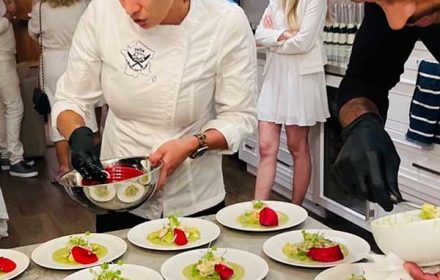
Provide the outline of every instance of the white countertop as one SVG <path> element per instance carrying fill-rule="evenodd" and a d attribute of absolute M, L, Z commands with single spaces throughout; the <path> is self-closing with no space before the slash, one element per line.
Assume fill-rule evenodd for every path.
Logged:
<path fill-rule="evenodd" d="M 262 250 L 262 245 L 267 239 L 281 232 L 263 233 L 249 233 L 233 230 L 221 226 L 221 235 L 215 243 L 216 247 L 241 249 L 259 255 L 268 262 L 270 270 L 266 280 L 313 280 L 315 276 L 323 270 L 317 269 L 306 269 L 282 264 L 272 260 L 265 255 Z M 139 248 L 129 243 L 126 237 L 128 230 L 121 230 L 109 233 L 122 238 L 128 243 L 128 249 L 121 259 L 124 263 L 142 265 L 153 269 L 159 272 L 163 262 L 179 252 L 165 252 L 153 251 Z M 40 267 L 31 261 L 29 268 L 20 276 L 15 279 L 22 280 L 60 280 L 75 271 L 61 271 L 51 270 Z M 304 223 L 289 230 L 308 229 L 316 228 L 321 229 L 329 228 L 310 217 L 308 217 Z M 14 249 L 22 252 L 29 256 L 39 244 L 15 248 Z M 215 216 L 207 216 L 207 220 L 215 221 Z"/>

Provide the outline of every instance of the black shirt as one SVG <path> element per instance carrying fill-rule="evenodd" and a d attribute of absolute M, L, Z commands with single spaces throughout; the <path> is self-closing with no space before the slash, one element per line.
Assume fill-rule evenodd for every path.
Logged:
<path fill-rule="evenodd" d="M 440 61 L 440 25 L 433 25 L 423 28 L 407 26 L 400 30 L 392 30 L 389 26 L 385 15 L 382 9 L 376 4 L 365 4 L 365 16 L 362 24 L 356 36 L 346 74 L 341 83 L 339 88 L 338 103 L 339 108 L 351 99 L 359 97 L 364 97 L 373 101 L 377 106 L 383 118 L 386 118 L 389 103 L 388 98 L 388 92 L 392 88 L 399 82 L 400 76 L 404 71 L 404 65 L 412 51 L 417 40 L 421 40 L 437 60 Z"/>

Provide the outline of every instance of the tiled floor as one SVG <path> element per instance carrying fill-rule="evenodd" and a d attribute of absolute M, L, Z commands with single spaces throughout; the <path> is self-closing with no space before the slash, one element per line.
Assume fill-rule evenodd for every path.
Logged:
<path fill-rule="evenodd" d="M 9 248 L 43 242 L 55 237 L 89 230 L 94 232 L 95 226 L 95 218 L 94 214 L 86 210 L 70 199 L 62 187 L 50 184 L 55 175 L 56 163 L 53 147 L 47 151 L 46 157 L 37 160 L 37 167 L 40 172 L 40 176 L 36 178 L 22 179 L 10 177 L 4 171 L 0 173 L 0 183 L 6 202 L 10 218 L 9 225 L 9 237 L 4 239 L 0 240 L 0 248 Z M 255 176 L 247 173 L 245 164 L 235 156 L 225 156 L 223 161 L 224 177 L 227 192 L 226 203 L 231 204 L 252 199 L 255 182 Z M 357 234 L 368 240 L 372 244 L 373 250 L 377 250 L 373 240 L 371 234 L 349 222 L 329 213 L 325 220 L 310 214 L 322 222 L 335 229 L 347 231 Z M 288 201 L 287 199 L 273 192 L 271 199 Z"/>

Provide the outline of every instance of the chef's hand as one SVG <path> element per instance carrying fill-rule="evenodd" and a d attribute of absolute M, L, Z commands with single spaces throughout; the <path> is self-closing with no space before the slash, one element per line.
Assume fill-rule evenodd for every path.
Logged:
<path fill-rule="evenodd" d="M 162 164 L 158 184 L 158 188 L 160 189 L 164 186 L 166 182 L 168 177 L 172 175 L 175 170 L 196 150 L 198 146 L 198 142 L 195 136 L 190 137 L 186 137 L 181 139 L 177 139 L 169 141 L 163 144 L 155 151 L 148 157 L 152 165 L 155 166 Z"/>
<path fill-rule="evenodd" d="M 385 131 L 382 121 L 379 116 L 374 113 L 366 113 L 356 119 L 341 131 L 344 143 L 332 170 L 338 183 L 349 193 L 354 194 L 361 199 L 377 202 L 381 207 L 387 211 L 393 210 L 393 202 L 402 201 L 402 198 L 398 188 L 397 176 L 400 163 L 400 159 L 390 137 Z M 394 200 L 390 199 L 393 195 Z"/>
<path fill-rule="evenodd" d="M 406 262 L 404 265 L 405 269 L 406 269 L 413 279 L 418 280 L 440 280 L 440 273 L 432 274 L 424 273 L 422 269 L 417 265 L 413 263 L 409 262 Z"/>
<path fill-rule="evenodd" d="M 91 129 L 87 127 L 79 127 L 73 131 L 69 139 L 69 143 L 71 152 L 71 161 L 73 166 L 84 178 L 105 183 L 107 177 L 103 170 L 98 154 L 93 143 L 93 133 Z"/>

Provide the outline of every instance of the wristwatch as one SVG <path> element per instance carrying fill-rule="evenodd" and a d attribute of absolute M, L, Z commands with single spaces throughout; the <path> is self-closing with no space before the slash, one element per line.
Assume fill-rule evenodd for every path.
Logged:
<path fill-rule="evenodd" d="M 198 147 L 196 151 L 191 155 L 190 156 L 191 159 L 195 159 L 200 157 L 208 150 L 208 146 L 206 136 L 206 135 L 202 133 L 200 134 L 192 135 L 197 138 L 198 142 Z"/>

